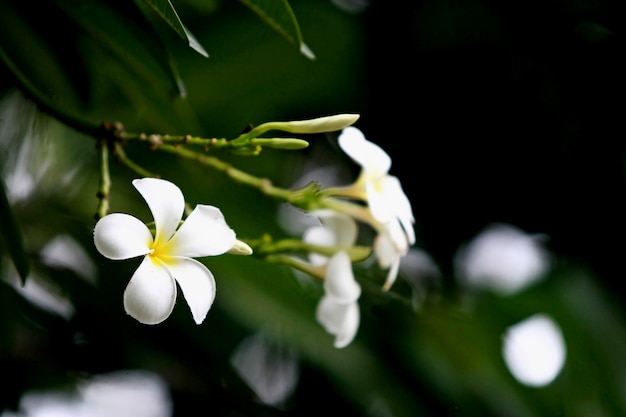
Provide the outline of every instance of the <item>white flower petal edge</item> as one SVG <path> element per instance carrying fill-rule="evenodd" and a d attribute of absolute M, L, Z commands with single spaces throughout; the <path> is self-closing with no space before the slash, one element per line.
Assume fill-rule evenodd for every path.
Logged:
<path fill-rule="evenodd" d="M 383 291 L 388 291 L 396 280 L 399 270 L 401 258 L 408 253 L 409 247 L 409 243 L 405 234 L 402 229 L 398 220 L 394 220 L 384 224 L 379 224 L 379 232 L 374 241 L 374 250 L 379 266 L 384 269 L 389 268 L 386 279 L 383 287 Z"/>
<path fill-rule="evenodd" d="M 216 293 L 216 283 L 213 274 L 203 264 L 196 260 L 188 258 L 182 257 L 180 258 L 168 259 L 167 268 L 172 277 L 177 281 L 188 304 L 196 324 L 201 324 L 205 318 L 213 303 Z"/>
<path fill-rule="evenodd" d="M 310 213 L 319 218 L 323 226 L 333 232 L 335 236 L 335 240 L 334 245 L 349 247 L 353 246 L 357 239 L 358 229 L 356 222 L 350 216 L 327 209 L 317 210 Z"/>
<path fill-rule="evenodd" d="M 306 230 L 303 235 L 303 241 L 310 244 L 320 246 L 336 246 L 336 236 L 333 231 L 323 226 L 313 226 Z M 309 262 L 313 265 L 317 266 L 324 265 L 328 262 L 328 256 L 317 253 L 311 251 L 308 255 Z"/>
<path fill-rule="evenodd" d="M 415 220 L 412 212 L 412 208 L 409 200 L 403 190 L 399 178 L 389 175 L 382 178 L 376 183 L 368 183 L 366 186 L 366 193 L 368 197 L 368 204 L 373 216 L 377 221 L 386 222 L 395 218 L 400 220 L 408 235 L 414 234 L 412 226 Z"/>
<path fill-rule="evenodd" d="M 127 313 L 140 322 L 144 324 L 157 324 L 165 320 L 171 313 L 174 307 L 177 291 L 175 282 L 168 271 L 161 262 L 161 261 L 147 255 L 133 275 L 124 293 L 124 306 Z"/>
<path fill-rule="evenodd" d="M 354 278 L 349 257 L 345 252 L 337 252 L 328 262 L 324 286 L 325 294 L 320 301 L 316 310 L 316 317 L 318 321 L 325 329 L 329 333 L 335 336 L 334 346 L 339 349 L 347 346 L 355 338 L 360 322 L 360 313 L 357 301 L 361 293 L 361 288 Z"/>
<path fill-rule="evenodd" d="M 343 129 L 338 138 L 338 142 L 343 151 L 363 168 L 363 174 L 368 178 L 378 178 L 387 174 L 391 166 L 391 159 L 387 153 L 378 145 L 367 140 L 361 131 L 357 127 L 350 126 Z"/>
<path fill-rule="evenodd" d="M 102 218 L 95 224 L 93 236 L 95 245 L 98 251 L 104 256 L 113 260 L 123 260 L 145 255 L 150 252 L 150 246 L 153 241 L 153 237 L 146 225 L 138 219 L 130 215 L 118 213 L 113 213 Z"/>
<path fill-rule="evenodd" d="M 361 293 L 361 288 L 354 278 L 349 257 L 346 252 L 341 251 L 332 256 L 328 262 L 326 272 L 326 278 L 324 282 L 324 288 L 326 295 L 333 298 L 337 303 L 344 304 L 348 304 L 357 301 Z"/>
<path fill-rule="evenodd" d="M 349 247 L 353 246 L 357 238 L 358 229 L 356 222 L 350 216 L 330 210 L 324 209 L 311 211 L 311 214 L 317 216 L 320 221 L 321 225 L 311 227 L 306 230 L 303 235 L 304 242 L 320 246 L 328 246 Z M 317 266 L 326 264 L 329 261 L 327 256 L 312 252 L 309 255 L 309 260 L 312 264 Z"/>
<path fill-rule="evenodd" d="M 230 250 L 234 245 L 236 241 L 236 237 L 235 233 L 227 224 L 223 215 L 220 210 L 215 207 L 206 205 L 198 205 L 190 214 L 166 246 L 167 250 L 175 252 L 177 256 L 195 257 L 214 256 L 223 254 Z"/>
<path fill-rule="evenodd" d="M 156 228 L 156 232 L 155 241 L 157 245 L 161 245 L 170 239 L 178 227 L 184 211 L 184 197 L 181 190 L 174 184 L 165 180 L 153 178 L 145 178 L 141 179 L 136 179 L 132 181 L 133 186 L 138 190 L 146 202 L 153 216 Z"/>
<path fill-rule="evenodd" d="M 328 333 L 335 336 L 334 348 L 343 348 L 349 345 L 355 338 L 360 322 L 360 311 L 357 303 L 343 304 L 336 303 L 331 297 L 325 296 L 319 302 L 316 312 L 317 321 L 321 324 Z"/>

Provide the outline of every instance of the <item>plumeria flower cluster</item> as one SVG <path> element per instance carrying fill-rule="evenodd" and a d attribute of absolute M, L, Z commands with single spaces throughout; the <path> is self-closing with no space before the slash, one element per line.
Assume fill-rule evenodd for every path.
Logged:
<path fill-rule="evenodd" d="M 401 259 L 415 242 L 414 219 L 410 202 L 403 190 L 398 178 L 389 174 L 391 159 L 388 154 L 377 145 L 367 140 L 358 128 L 350 126 L 343 129 L 338 139 L 339 145 L 345 153 L 361 166 L 361 171 L 356 181 L 349 186 L 326 189 L 321 204 L 325 209 L 311 211 L 321 223 L 308 229 L 303 234 L 303 242 L 336 249 L 332 257 L 312 252 L 308 256 L 311 267 L 301 268 L 324 279 L 324 295 L 318 305 L 316 313 L 317 320 L 327 332 L 335 336 L 334 347 L 341 348 L 351 343 L 357 333 L 360 321 L 360 313 L 357 301 L 361 294 L 361 287 L 355 279 L 350 258 L 346 251 L 357 243 L 357 220 L 369 225 L 378 233 L 373 243 L 373 251 L 380 267 L 389 271 L 382 289 L 387 291 L 395 281 L 398 273 Z"/>
<path fill-rule="evenodd" d="M 301 241 L 273 246 L 264 239 L 257 243 L 257 253 L 269 260 L 286 263 L 323 280 L 324 293 L 316 308 L 316 320 L 335 338 L 334 347 L 345 348 L 355 339 L 360 323 L 359 299 L 361 295 L 361 287 L 355 278 L 352 264 L 364 259 L 373 252 L 380 267 L 388 271 L 382 290 L 389 290 L 396 279 L 401 259 L 415 242 L 414 221 L 411 205 L 397 177 L 390 175 L 391 159 L 383 149 L 366 139 L 361 131 L 352 125 L 360 116 L 353 114 L 342 114 L 301 121 L 264 123 L 232 141 L 216 141 L 214 146 L 255 154 L 264 146 L 298 150 L 304 141 L 292 138 L 260 138 L 272 129 L 292 133 L 321 133 L 341 130 L 338 140 L 339 146 L 355 162 L 361 166 L 361 172 L 355 182 L 347 186 L 324 188 L 314 183 L 297 190 L 280 189 L 244 172 L 222 163 L 217 159 L 165 142 L 176 138 L 163 136 L 161 149 L 202 162 L 215 169 L 224 170 L 229 177 L 239 182 L 258 188 L 266 195 L 275 197 L 311 212 L 319 221 L 316 225 L 306 230 Z M 124 293 L 124 307 L 127 313 L 142 323 L 157 324 L 168 318 L 174 308 L 178 289 L 182 291 L 196 324 L 202 323 L 211 307 L 216 295 L 216 281 L 205 265 L 193 258 L 231 253 L 249 255 L 253 250 L 245 243 L 238 240 L 219 209 L 208 205 L 197 205 L 183 222 L 185 203 L 181 190 L 169 181 L 152 178 L 134 179 L 133 184 L 145 200 L 154 218 L 154 234 L 146 224 L 131 215 L 119 213 L 108 214 L 99 220 L 94 229 L 95 246 L 103 256 L 113 260 L 121 260 L 142 257 L 142 261 L 132 277 Z M 368 224 L 377 234 L 371 247 L 357 246 L 358 222 Z M 306 249 L 309 253 L 307 260 L 280 253 L 295 249 Z"/>
<path fill-rule="evenodd" d="M 404 192 L 398 178 L 389 174 L 391 166 L 391 158 L 380 146 L 367 140 L 361 131 L 352 125 L 343 129 L 338 139 L 339 145 L 345 153 L 361 166 L 361 171 L 356 181 L 347 187 L 332 189 L 332 196 L 323 202 L 326 206 L 347 214 L 371 226 L 377 233 L 373 246 L 376 258 L 381 268 L 389 270 L 383 288 L 386 292 L 395 282 L 398 273 L 401 259 L 415 242 L 415 233 L 413 227 L 415 221 L 410 201 Z M 365 203 L 365 206 L 348 202 L 350 199 Z"/>
<path fill-rule="evenodd" d="M 177 295 L 177 283 L 182 291 L 196 324 L 202 323 L 213 303 L 216 292 L 216 283 L 213 275 L 207 267 L 193 258 L 220 255 L 233 251 L 240 254 L 251 253 L 249 247 L 236 239 L 235 232 L 228 226 L 222 213 L 218 208 L 208 205 L 197 205 L 181 224 L 185 203 L 181 190 L 174 184 L 163 179 L 143 178 L 131 182 L 145 200 L 154 218 L 155 231 L 154 236 L 148 226 L 134 216 L 121 213 L 108 214 L 97 222 L 94 229 L 94 242 L 97 249 L 103 256 L 113 260 L 123 260 L 143 256 L 142 262 L 134 273 L 124 292 L 123 303 L 127 313 L 143 324 L 157 324 L 165 320 L 173 310 Z"/>

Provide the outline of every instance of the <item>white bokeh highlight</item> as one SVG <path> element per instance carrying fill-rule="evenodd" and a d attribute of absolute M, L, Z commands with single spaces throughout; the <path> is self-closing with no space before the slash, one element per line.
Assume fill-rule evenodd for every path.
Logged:
<path fill-rule="evenodd" d="M 33 391 L 27 392 L 21 397 L 18 412 L 8 411 L 0 413 L 0 417 L 156 417 L 169 417 L 173 415 L 173 404 L 166 382 L 155 373 L 139 370 L 123 370 L 105 374 L 95 375 L 78 384 L 75 391 L 50 390 L 46 391 Z"/>
<path fill-rule="evenodd" d="M 295 389 L 299 378 L 299 370 L 298 359 L 294 350 L 274 342 L 262 331 L 242 339 L 230 358 L 230 363 L 242 379 L 254 392 L 262 403 L 280 408 L 284 404 Z"/>
<path fill-rule="evenodd" d="M 455 265 L 458 279 L 467 287 L 486 289 L 504 295 L 516 293 L 541 280 L 550 267 L 549 253 L 543 246 L 545 235 L 531 235 L 511 225 L 503 224 L 495 224 L 488 227 L 467 244 L 459 249 L 455 258 Z"/>
<path fill-rule="evenodd" d="M 508 328 L 503 336 L 502 355 L 507 366 L 514 378 L 524 385 L 535 387 L 540 387 L 550 384 L 560 373 L 565 363 L 566 355 L 566 345 L 561 330 L 554 320 L 546 315 L 538 313 Z"/>
<path fill-rule="evenodd" d="M 91 284 L 96 284 L 98 274 L 98 270 L 96 265 L 84 248 L 72 237 L 66 234 L 59 234 L 49 241 L 42 249 L 40 253 L 42 262 L 51 267 L 64 268 L 70 270 Z"/>

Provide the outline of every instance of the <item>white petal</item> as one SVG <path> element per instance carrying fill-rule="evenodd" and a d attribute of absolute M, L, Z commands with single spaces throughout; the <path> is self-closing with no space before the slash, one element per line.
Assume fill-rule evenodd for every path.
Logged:
<path fill-rule="evenodd" d="M 168 243 L 164 249 L 171 256 L 197 257 L 221 255 L 229 251 L 234 245 L 236 241 L 236 237 L 235 233 L 227 224 L 220 210 L 215 207 L 206 205 L 198 205 L 187 218 L 179 229 Z"/>
<path fill-rule="evenodd" d="M 318 216 L 323 225 L 334 233 L 335 237 L 335 241 L 334 245 L 338 246 L 347 247 L 353 246 L 357 238 L 358 228 L 356 223 L 353 218 L 347 215 L 330 210 L 318 210 L 311 213 Z"/>
<path fill-rule="evenodd" d="M 362 167 L 368 177 L 376 178 L 387 174 L 391 166 L 391 159 L 387 153 L 376 144 L 367 140 L 359 129 L 353 126 L 349 126 L 343 130 L 338 139 L 339 144 L 343 151 Z"/>
<path fill-rule="evenodd" d="M 316 319 L 324 328 L 327 332 L 334 335 L 338 332 L 341 327 L 347 306 L 345 305 L 337 304 L 331 297 L 323 296 L 318 304 L 316 311 Z"/>
<path fill-rule="evenodd" d="M 395 282 L 398 274 L 400 265 L 401 258 L 398 254 L 393 260 L 391 264 L 387 275 L 386 280 L 382 287 L 383 291 L 388 291 Z"/>
<path fill-rule="evenodd" d="M 409 245 L 415 244 L 415 233 L 413 227 L 415 220 L 414 218 L 410 201 L 404 192 L 398 178 L 393 176 L 385 176 L 381 181 L 383 193 L 383 199 L 391 203 L 394 216 L 400 221 Z"/>
<path fill-rule="evenodd" d="M 147 226 L 138 219 L 130 215 L 119 213 L 115 213 L 102 217 L 96 224 L 94 228 L 94 243 L 98 251 L 104 256 L 110 259 L 116 260 L 127 259 L 147 254 L 150 250 L 150 246 L 152 242 L 152 236 Z"/>
<path fill-rule="evenodd" d="M 414 222 L 414 218 L 410 201 L 406 195 L 398 178 L 394 176 L 388 175 L 382 179 L 385 194 L 394 202 L 397 217 L 406 219 L 410 222 Z"/>
<path fill-rule="evenodd" d="M 389 221 L 396 216 L 394 205 L 380 189 L 379 184 L 372 182 L 366 182 L 365 185 L 367 199 L 367 203 L 373 217 L 378 221 L 384 223 Z"/>
<path fill-rule="evenodd" d="M 351 266 L 351 262 L 347 254 L 342 251 L 332 256 L 328 262 L 326 273 L 326 278 L 324 284 L 324 289 L 327 295 L 333 298 L 337 303 L 344 304 L 348 304 L 357 300 L 361 293 L 361 288 L 354 278 Z"/>
<path fill-rule="evenodd" d="M 158 259 L 154 259 L 150 256 L 146 256 L 132 277 L 124 293 L 124 306 L 127 313 L 142 323 L 147 324 L 157 324 L 165 320 L 171 313 L 174 307 L 176 296 L 176 283 L 166 268 Z"/>
<path fill-rule="evenodd" d="M 374 250 L 378 263 L 380 267 L 385 269 L 390 267 L 393 263 L 395 258 L 398 257 L 398 251 L 396 247 L 390 237 L 386 231 L 378 234 L 374 241 Z"/>
<path fill-rule="evenodd" d="M 393 246 L 393 250 L 399 254 L 404 255 L 408 252 L 409 246 L 409 237 L 404 229 L 401 225 L 400 220 L 396 218 L 383 224 L 379 223 L 374 224 L 374 227 L 379 231 L 379 235 L 385 235 L 385 239 L 387 239 L 389 244 Z"/>
<path fill-rule="evenodd" d="M 174 258 L 166 257 L 164 260 L 170 273 L 178 283 L 189 306 L 196 324 L 201 324 L 205 318 L 213 303 L 216 293 L 216 284 L 213 274 L 202 263 L 190 258 L 180 257 Z"/>
<path fill-rule="evenodd" d="M 381 268 L 389 268 L 386 280 L 383 286 L 383 290 L 386 291 L 393 285 L 397 277 L 399 270 L 401 258 L 406 252 L 399 252 L 397 246 L 396 246 L 388 233 L 382 232 L 374 239 L 374 251 L 376 255 L 378 263 Z"/>
<path fill-rule="evenodd" d="M 345 312 L 341 328 L 336 334 L 334 345 L 337 348 L 341 348 L 345 347 L 352 342 L 358 330 L 360 322 L 360 311 L 357 303 L 353 303 L 348 305 Z"/>
<path fill-rule="evenodd" d="M 303 241 L 307 243 L 319 246 L 335 246 L 336 242 L 336 236 L 333 231 L 323 226 L 314 226 L 305 230 L 303 234 Z"/>
<path fill-rule="evenodd" d="M 373 215 L 378 221 L 385 222 L 393 218 L 400 218 L 404 225 L 414 223 L 414 218 L 410 201 L 404 192 L 398 177 L 387 175 L 374 182 L 366 183 L 366 190 L 368 202 Z"/>
<path fill-rule="evenodd" d="M 163 244 L 172 236 L 179 224 L 184 210 L 184 197 L 179 187 L 169 181 L 153 178 L 134 179 L 132 183 L 144 198 L 153 216 L 156 228 L 155 242 L 159 245 Z"/>
<path fill-rule="evenodd" d="M 315 226 L 307 229 L 304 233 L 302 238 L 304 242 L 318 246 L 335 246 L 336 242 L 336 235 L 330 230 L 323 226 Z M 311 264 L 317 266 L 326 264 L 328 260 L 328 256 L 313 252 L 309 252 L 308 258 Z"/>
<path fill-rule="evenodd" d="M 320 301 L 316 310 L 316 319 L 325 329 L 329 333 L 335 336 L 334 346 L 337 348 L 342 348 L 348 345 L 354 338 L 358 330 L 360 319 L 360 311 L 357 303 L 351 303 L 346 305 L 338 304 L 330 297 L 324 296 Z"/>

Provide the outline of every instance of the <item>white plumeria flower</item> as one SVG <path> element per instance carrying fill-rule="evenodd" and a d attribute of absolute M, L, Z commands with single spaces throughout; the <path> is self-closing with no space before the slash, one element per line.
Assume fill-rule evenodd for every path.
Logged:
<path fill-rule="evenodd" d="M 339 349 L 347 346 L 354 338 L 358 330 L 360 319 L 360 313 L 357 301 L 361 293 L 361 288 L 354 278 L 351 261 L 346 251 L 340 251 L 329 258 L 321 254 L 311 253 L 308 258 L 314 266 L 325 266 L 324 296 L 320 300 L 316 312 L 316 318 L 327 332 L 335 336 L 334 346 Z M 312 227 L 306 230 L 303 237 L 305 242 L 321 246 L 329 246 L 343 248 L 348 248 L 354 245 L 357 237 L 357 226 L 354 220 L 349 216 L 329 210 L 319 210 L 311 212 L 321 220 L 321 225 Z"/>
<path fill-rule="evenodd" d="M 410 201 L 404 192 L 398 178 L 388 174 L 391 167 L 391 159 L 387 153 L 376 144 L 367 140 L 358 128 L 351 126 L 344 128 L 339 137 L 339 144 L 345 153 L 362 167 L 360 175 L 352 186 L 347 188 L 347 197 L 356 198 L 366 201 L 372 218 L 361 218 L 373 226 L 379 233 L 374 246 L 375 251 L 380 267 L 389 268 L 388 276 L 383 288 L 387 291 L 393 283 L 397 275 L 400 260 L 408 251 L 409 247 L 415 243 L 415 233 L 413 227 L 415 221 Z"/>
<path fill-rule="evenodd" d="M 185 203 L 181 190 L 171 182 L 162 179 L 144 178 L 131 182 L 145 200 L 153 216 L 156 230 L 154 238 L 147 226 L 134 216 L 120 213 L 109 214 L 98 221 L 94 229 L 94 243 L 99 252 L 111 260 L 121 260 L 144 256 L 143 261 L 133 275 L 124 293 L 124 306 L 127 313 L 143 324 L 158 324 L 170 316 L 175 304 L 178 283 L 189 306 L 195 322 L 199 325 L 204 320 L 215 298 L 216 286 L 213 274 L 201 263 L 191 257 L 215 256 L 228 252 L 236 242 L 235 232 L 226 224 L 223 214 L 218 208 L 207 205 L 197 205 L 179 228 Z"/>
<path fill-rule="evenodd" d="M 316 319 L 325 329 L 329 333 L 335 336 L 334 344 L 335 348 L 343 348 L 350 344 L 356 335 L 360 322 L 360 310 L 357 302 L 361 292 L 361 288 L 354 278 L 349 257 L 345 251 L 340 251 L 331 257 L 327 264 L 324 285 L 325 294 L 321 299 L 316 310 Z"/>
<path fill-rule="evenodd" d="M 310 213 L 315 216 L 321 221 L 320 225 L 310 227 L 304 232 L 303 241 L 309 243 L 322 246 L 348 248 L 354 246 L 357 238 L 358 230 L 356 223 L 350 216 L 329 210 L 315 210 Z M 309 261 L 314 265 L 325 265 L 328 261 L 328 257 L 317 253 L 309 253 Z"/>
<path fill-rule="evenodd" d="M 413 228 L 414 219 L 411 204 L 403 190 L 398 178 L 388 174 L 391 167 L 391 159 L 387 153 L 375 143 L 368 141 L 358 128 L 351 126 L 344 128 L 338 139 L 340 146 L 344 152 L 360 165 L 362 169 L 358 178 L 350 190 L 352 197 L 361 199 L 367 202 L 373 216 L 379 222 L 384 223 L 397 218 L 404 229 L 410 244 L 414 243 L 415 239 Z"/>

